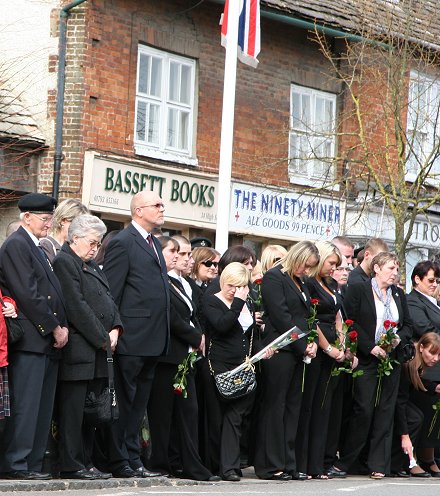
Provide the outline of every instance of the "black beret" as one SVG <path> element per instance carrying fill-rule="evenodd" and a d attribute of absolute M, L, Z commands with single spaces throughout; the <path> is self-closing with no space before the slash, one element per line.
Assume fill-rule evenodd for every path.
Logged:
<path fill-rule="evenodd" d="M 30 212 L 53 213 L 57 204 L 57 200 L 50 196 L 39 193 L 29 193 L 20 198 L 18 202 L 18 207 L 21 212 Z"/>
<path fill-rule="evenodd" d="M 212 243 L 211 240 L 205 237 L 196 237 L 190 240 L 191 246 L 192 248 L 201 247 L 207 247 L 211 248 L 212 247 Z"/>

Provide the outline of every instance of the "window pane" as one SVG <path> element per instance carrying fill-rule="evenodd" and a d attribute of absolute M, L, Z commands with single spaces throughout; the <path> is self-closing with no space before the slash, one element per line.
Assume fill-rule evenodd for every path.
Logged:
<path fill-rule="evenodd" d="M 301 124 L 301 117 L 300 119 L 301 111 L 301 103 L 300 96 L 297 92 L 292 92 L 292 128 L 301 129 L 302 129 Z"/>
<path fill-rule="evenodd" d="M 160 58 L 152 57 L 151 68 L 151 84 L 150 95 L 154 96 L 159 97 L 161 96 L 162 74 L 162 61 Z"/>
<path fill-rule="evenodd" d="M 145 141 L 145 135 L 146 109 L 146 103 L 139 100 L 137 108 L 136 123 L 136 135 L 138 140 Z"/>
<path fill-rule="evenodd" d="M 154 144 L 159 144 L 159 137 L 160 107 L 157 105 L 150 104 L 149 109 L 149 119 L 148 138 L 148 142 Z"/>
<path fill-rule="evenodd" d="M 311 100 L 310 95 L 307 95 L 303 94 L 301 99 L 302 101 L 301 118 L 302 124 L 302 128 L 305 130 L 310 130 L 312 122 L 311 115 Z"/>
<path fill-rule="evenodd" d="M 182 150 L 187 150 L 188 148 L 189 114 L 190 113 L 186 112 L 181 111 L 180 114 L 180 119 L 179 142 L 179 148 Z"/>
<path fill-rule="evenodd" d="M 167 140 L 167 146 L 171 147 L 176 148 L 177 142 L 177 116 L 178 118 L 177 111 L 174 109 L 169 109 L 168 113 L 168 117 Z"/>
<path fill-rule="evenodd" d="M 180 103 L 190 105 L 191 80 L 191 67 L 182 64 L 181 69 L 181 82 L 180 99 Z"/>
<path fill-rule="evenodd" d="M 177 102 L 179 101 L 179 64 L 171 61 L 170 65 L 169 88 L 169 97 L 170 101 Z"/>
<path fill-rule="evenodd" d="M 139 63 L 139 72 L 138 91 L 142 93 L 148 94 L 149 69 L 150 65 L 150 57 L 141 53 Z"/>

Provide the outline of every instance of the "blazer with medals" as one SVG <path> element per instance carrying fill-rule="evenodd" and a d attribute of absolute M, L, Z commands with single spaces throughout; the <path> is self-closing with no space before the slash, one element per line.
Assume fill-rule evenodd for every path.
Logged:
<path fill-rule="evenodd" d="M 358 331 L 358 356 L 361 363 L 375 359 L 370 352 L 376 346 L 375 339 L 375 333 L 377 320 L 376 307 L 371 282 L 371 280 L 361 283 L 352 285 L 348 287 L 344 300 L 344 308 L 346 312 L 347 318 L 353 320 L 355 329 Z M 405 294 L 401 288 L 390 285 L 392 297 L 396 304 L 399 315 L 399 320 L 397 332 L 401 340 L 400 347 L 409 342 L 412 336 L 412 325 Z"/>
<path fill-rule="evenodd" d="M 10 236 L 3 244 L 0 253 L 0 283 L 3 293 L 12 297 L 16 302 L 18 309 L 18 317 L 24 328 L 24 336 L 12 346 L 12 350 L 31 352 L 43 354 L 59 354 L 53 346 L 54 342 L 52 332 L 57 326 L 67 326 L 63 294 L 59 282 L 47 260 L 24 228 L 20 227 L 17 231 Z"/>
<path fill-rule="evenodd" d="M 62 350 L 63 359 L 61 363 L 60 374 L 60 380 L 89 380 L 94 378 L 96 361 L 100 355 L 100 371 L 107 377 L 105 345 L 109 339 L 108 334 L 114 327 L 122 327 L 122 323 L 116 306 L 111 295 L 107 279 L 97 264 L 92 260 L 86 263 L 72 251 L 68 243 L 65 243 L 53 263 L 54 271 L 60 282 L 66 301 L 67 316 L 69 325 L 69 341 Z"/>
<path fill-rule="evenodd" d="M 264 332 L 265 336 L 264 341 L 265 346 L 273 340 L 294 326 L 296 326 L 304 332 L 307 332 L 308 328 L 307 320 L 310 314 L 310 296 L 307 288 L 301 279 L 297 279 L 300 289 L 296 285 L 292 279 L 286 272 L 282 272 L 281 266 L 276 266 L 265 273 L 263 277 L 262 290 L 265 311 L 264 318 L 266 326 Z M 303 355 L 307 346 L 307 339 L 300 339 L 284 348 L 280 351 L 291 351 L 298 355 Z"/>
<path fill-rule="evenodd" d="M 123 325 L 124 332 L 119 339 L 116 352 L 123 355 L 151 357 L 165 355 L 168 349 L 170 304 L 169 299 L 169 285 L 165 262 L 160 245 L 153 235 L 154 250 L 133 225 L 129 224 L 126 228 L 116 235 L 109 244 L 104 259 L 104 272 L 109 282 L 111 292 L 118 307 Z"/>

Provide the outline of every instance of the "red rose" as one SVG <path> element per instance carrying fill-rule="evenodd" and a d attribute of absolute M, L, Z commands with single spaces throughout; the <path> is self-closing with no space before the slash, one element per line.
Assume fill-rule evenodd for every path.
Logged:
<path fill-rule="evenodd" d="M 392 321 L 391 323 L 391 327 L 397 327 L 398 325 L 398 323 Z"/>
<path fill-rule="evenodd" d="M 182 395 L 183 391 L 184 390 L 180 387 L 176 387 L 174 390 L 174 393 L 178 395 Z"/>
<path fill-rule="evenodd" d="M 314 298 L 313 297 L 310 301 L 312 305 L 318 305 L 319 303 L 319 299 Z"/>
<path fill-rule="evenodd" d="M 345 319 L 345 324 L 348 326 L 352 326 L 354 323 L 354 321 L 349 319 L 347 319 L 346 321 Z"/>
<path fill-rule="evenodd" d="M 261 285 L 263 281 L 263 279 L 261 278 L 259 278 L 255 280 L 254 283 L 254 284 L 259 285 Z"/>
<path fill-rule="evenodd" d="M 359 334 L 355 331 L 352 331 L 348 333 L 349 338 L 352 342 L 356 340 L 358 335 Z"/>
<path fill-rule="evenodd" d="M 296 333 L 291 333 L 290 337 L 291 337 L 292 340 L 294 340 L 298 339 L 298 334 Z"/>
<path fill-rule="evenodd" d="M 389 320 L 385 320 L 383 324 L 383 325 L 385 329 L 389 329 L 392 325 L 392 322 Z"/>

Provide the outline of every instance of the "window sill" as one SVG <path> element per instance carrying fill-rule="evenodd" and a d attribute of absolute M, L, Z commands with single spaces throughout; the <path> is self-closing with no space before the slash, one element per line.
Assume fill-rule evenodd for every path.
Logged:
<path fill-rule="evenodd" d="M 180 164 L 192 166 L 197 166 L 198 162 L 197 158 L 193 158 L 184 155 L 180 155 L 176 153 L 157 150 L 144 145 L 135 143 L 134 148 L 136 155 L 146 156 L 152 158 L 174 162 Z"/>
<path fill-rule="evenodd" d="M 330 179 L 325 180 L 318 178 L 309 177 L 292 173 L 288 174 L 290 184 L 293 184 L 307 186 L 312 188 L 325 189 L 333 191 L 340 191 L 340 184 L 333 184 L 334 179 Z"/>

